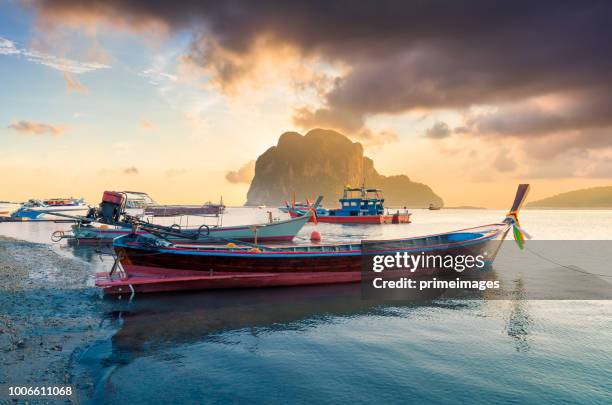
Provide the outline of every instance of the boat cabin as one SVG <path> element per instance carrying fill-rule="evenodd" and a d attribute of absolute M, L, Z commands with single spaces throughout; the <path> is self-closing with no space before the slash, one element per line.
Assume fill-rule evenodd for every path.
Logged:
<path fill-rule="evenodd" d="M 365 187 L 353 188 L 347 186 L 344 189 L 343 199 L 342 197 L 339 201 L 342 206 L 338 209 L 328 211 L 330 216 L 369 216 L 384 215 L 384 199 L 382 195 L 382 191 L 378 189 L 366 189 Z"/>

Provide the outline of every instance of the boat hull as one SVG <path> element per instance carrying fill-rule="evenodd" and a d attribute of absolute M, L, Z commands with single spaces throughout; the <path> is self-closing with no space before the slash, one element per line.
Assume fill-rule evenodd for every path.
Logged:
<path fill-rule="evenodd" d="M 162 274 L 155 274 L 151 268 L 139 266 L 125 265 L 124 269 L 130 276 L 123 279 L 112 279 L 108 273 L 97 273 L 96 278 L 96 285 L 104 289 L 106 294 L 123 294 L 132 292 L 162 292 L 196 290 L 234 289 L 253 288 L 282 287 L 333 284 L 353 283 L 361 281 L 361 275 L 360 271 L 352 272 L 320 272 L 298 273 L 294 272 L 278 273 L 225 272 L 220 274 L 204 275 L 200 274 L 188 275 L 167 275 L 173 273 L 173 269 L 155 268 Z M 142 274 L 137 276 L 132 274 Z"/>

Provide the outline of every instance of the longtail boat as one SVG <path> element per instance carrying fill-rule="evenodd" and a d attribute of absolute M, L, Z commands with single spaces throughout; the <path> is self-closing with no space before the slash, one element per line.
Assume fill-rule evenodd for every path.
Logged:
<path fill-rule="evenodd" d="M 529 185 L 524 184 L 519 186 L 512 208 L 502 222 L 473 228 L 426 236 L 380 241 L 364 241 L 357 243 L 281 246 L 250 245 L 229 243 L 225 246 L 215 245 L 183 245 L 150 235 L 139 235 L 134 233 L 114 239 L 114 250 L 118 258 L 110 272 L 96 274 L 96 285 L 109 294 L 203 289 L 244 288 L 346 283 L 361 281 L 363 255 L 369 254 L 399 252 L 417 253 L 425 251 L 448 255 L 489 253 L 487 258 L 492 264 L 499 245 L 494 242 L 503 240 L 512 228 L 519 247 L 523 240 L 522 232 L 518 222 L 518 213 L 528 193 Z M 439 269 L 429 269 L 427 275 L 436 274 Z"/>
<path fill-rule="evenodd" d="M 309 217 L 300 217 L 287 220 L 247 225 L 231 226 L 203 226 L 177 229 L 181 232 L 176 235 L 168 235 L 168 240 L 184 243 L 200 243 L 218 239 L 222 240 L 229 239 L 246 242 L 290 242 L 309 220 Z M 133 230 L 129 226 L 111 226 L 104 224 L 78 223 L 72 226 L 71 233 L 63 233 L 61 237 L 82 244 L 112 243 L 113 239 L 130 234 Z M 137 234 L 144 235 L 149 232 L 140 229 Z"/>
<path fill-rule="evenodd" d="M 411 214 L 407 212 L 385 213 L 384 200 L 381 189 L 366 189 L 365 187 L 353 188 L 348 186 L 344 188 L 343 197 L 339 199 L 341 207 L 337 209 L 318 210 L 311 207 L 300 209 L 287 205 L 287 211 L 291 217 L 297 217 L 307 215 L 314 211 L 315 216 L 311 217 L 311 222 L 318 222 L 342 224 L 390 224 L 409 223 Z"/>
<path fill-rule="evenodd" d="M 78 217 L 67 215 L 61 216 L 75 220 L 76 224 L 72 226 L 71 232 L 57 231 L 52 234 L 51 239 L 56 242 L 66 238 L 70 242 L 96 244 L 105 242 L 112 243 L 112 239 L 132 233 L 135 226 L 141 228 L 135 233 L 141 235 L 153 232 L 155 234 L 164 233 L 164 237 L 175 242 L 188 243 L 199 243 L 231 240 L 251 242 L 290 242 L 308 221 L 310 217 L 302 217 L 281 221 L 273 220 L 271 213 L 268 223 L 254 224 L 235 226 L 225 226 L 201 225 L 197 227 L 185 228 L 175 225 L 168 227 L 153 224 L 143 220 L 139 214 L 133 215 L 134 204 L 140 201 L 152 201 L 146 194 L 134 192 L 120 192 L 104 191 L 102 201 L 98 208 L 92 208 L 86 217 Z M 140 200 L 133 197 L 138 196 Z"/>

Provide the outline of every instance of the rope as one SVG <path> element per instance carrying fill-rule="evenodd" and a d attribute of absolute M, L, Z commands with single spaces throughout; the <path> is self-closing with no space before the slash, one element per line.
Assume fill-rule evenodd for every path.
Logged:
<path fill-rule="evenodd" d="M 510 211 L 506 217 L 510 222 L 513 228 L 513 232 L 516 243 L 521 250 L 525 249 L 534 255 L 550 263 L 579 273 L 597 276 L 607 278 L 612 278 L 612 275 L 593 273 L 586 271 L 576 267 L 565 265 L 547 257 L 533 250 L 526 246 L 524 238 L 531 239 L 531 236 L 520 227 L 520 223 L 518 219 L 518 211 Z"/>
<path fill-rule="evenodd" d="M 612 278 L 612 275 L 608 275 L 589 272 L 576 267 L 565 265 L 547 257 L 546 257 L 539 253 L 533 250 L 526 246 L 526 250 L 538 257 L 552 264 L 571 270 L 580 273 L 597 276 L 601 277 Z"/>

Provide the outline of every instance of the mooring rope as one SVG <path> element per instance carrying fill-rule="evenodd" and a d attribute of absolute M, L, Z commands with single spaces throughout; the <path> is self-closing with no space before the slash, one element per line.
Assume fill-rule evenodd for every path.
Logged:
<path fill-rule="evenodd" d="M 525 249 L 536 256 L 552 264 L 571 270 L 580 273 L 597 276 L 601 277 L 612 278 L 612 275 L 608 275 L 588 272 L 577 267 L 566 265 L 563 264 L 545 256 L 537 252 L 526 246 Z"/>

